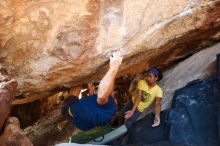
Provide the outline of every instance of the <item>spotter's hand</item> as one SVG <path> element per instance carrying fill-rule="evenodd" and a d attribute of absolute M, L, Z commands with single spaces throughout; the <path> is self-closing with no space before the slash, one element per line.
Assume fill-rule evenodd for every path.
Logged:
<path fill-rule="evenodd" d="M 155 116 L 154 123 L 152 126 L 153 127 L 155 127 L 159 125 L 160 123 L 160 117 L 159 116 Z"/>
<path fill-rule="evenodd" d="M 129 111 L 125 112 L 125 117 L 124 115 L 125 119 L 128 119 L 132 117 L 133 115 L 133 113 L 130 109 Z"/>

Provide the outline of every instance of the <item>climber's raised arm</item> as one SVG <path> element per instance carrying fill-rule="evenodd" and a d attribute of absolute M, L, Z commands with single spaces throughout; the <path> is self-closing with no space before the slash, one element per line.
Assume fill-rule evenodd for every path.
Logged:
<path fill-rule="evenodd" d="M 108 100 L 108 98 L 113 90 L 114 83 L 116 75 L 118 71 L 118 69 L 122 61 L 122 58 L 119 52 L 114 52 L 112 56 L 110 58 L 110 65 L 109 69 L 100 82 L 98 89 L 98 93 L 97 94 L 98 98 L 97 99 L 97 103 L 100 105 L 104 105 Z"/>

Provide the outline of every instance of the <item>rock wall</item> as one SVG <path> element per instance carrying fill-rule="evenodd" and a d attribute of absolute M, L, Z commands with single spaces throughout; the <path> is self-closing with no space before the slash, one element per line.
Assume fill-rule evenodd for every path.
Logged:
<path fill-rule="evenodd" d="M 33 1 L 25 0 L 2 0 L 0 4 L 0 62 L 4 64 L 10 75 L 18 81 L 18 94 L 25 93 L 27 98 L 31 96 L 33 92 L 46 92 L 57 87 L 68 86 L 73 86 L 101 79 L 103 75 L 108 67 L 108 57 L 112 50 L 119 50 L 124 56 L 124 60 L 120 70 L 119 76 L 129 73 L 137 73 L 149 66 L 155 65 L 164 68 L 168 66 L 178 59 L 183 58 L 200 50 L 209 45 L 214 44 L 220 40 L 220 4 L 219 0 L 160 0 L 156 1 L 142 0 L 74 0 L 37 0 Z"/>
<path fill-rule="evenodd" d="M 66 90 L 64 87 L 74 86 L 93 81 L 100 80 L 108 67 L 108 59 L 112 51 L 120 51 L 124 57 L 118 76 L 121 76 L 128 73 L 138 73 L 151 66 L 157 66 L 165 69 L 174 63 L 207 47 L 215 44 L 220 41 L 220 0 L 159 0 L 155 1 L 143 0 L 61 0 L 1 0 L 0 7 L 0 64 L 6 68 L 0 67 L 0 126 L 1 130 L 10 110 L 12 101 L 15 95 L 22 95 L 22 100 L 16 103 L 23 103 L 33 101 L 42 97 L 47 97 L 58 90 Z M 164 90 L 167 91 L 166 98 L 163 108 L 169 106 L 171 94 L 170 89 L 178 87 L 189 80 L 183 80 L 177 87 L 174 83 Z M 175 75 L 180 71 L 174 69 L 172 73 L 176 76 L 167 75 L 167 82 L 171 79 L 185 78 L 184 74 Z M 218 51 L 218 46 L 212 50 Z M 191 79 L 198 76 L 192 75 Z M 18 82 L 18 88 L 15 92 Z M 7 134 L 7 127 L 5 131 Z"/>
<path fill-rule="evenodd" d="M 17 85 L 17 81 L 13 79 L 12 79 L 8 76 L 7 72 L 4 67 L 0 65 L 0 133 L 2 132 L 3 126 L 4 123 L 9 114 L 10 110 L 12 106 L 12 100 L 14 99 L 16 91 Z"/>
<path fill-rule="evenodd" d="M 7 125 L 3 134 L 1 135 L 0 140 L 1 146 L 33 146 L 33 145 L 30 140 L 26 137 L 24 133 L 20 128 L 19 122 L 17 118 L 13 117 L 12 117 L 8 119 L 6 125 Z"/>
<path fill-rule="evenodd" d="M 199 79 L 205 79 L 209 77 L 213 77 L 217 78 L 217 54 L 220 54 L 220 43 L 217 44 L 211 47 L 205 49 L 195 54 L 186 60 L 178 64 L 174 67 L 165 72 L 164 73 L 164 77 L 162 81 L 161 79 L 161 85 L 164 91 L 164 99 L 162 102 L 162 109 L 166 109 L 171 107 L 173 96 L 174 91 L 185 86 L 188 82 Z"/>
<path fill-rule="evenodd" d="M 27 127 L 28 126 L 32 125 L 36 122 L 47 113 L 50 112 L 56 108 L 58 108 L 58 105 L 62 104 L 64 104 L 60 102 L 62 101 L 59 95 L 59 93 L 49 97 L 33 101 L 34 102 L 24 103 L 25 104 L 19 103 L 19 104 L 17 103 L 14 105 L 13 106 L 10 113 L 10 116 L 19 118 L 20 123 L 20 127 L 23 129 Z M 15 101 L 19 101 L 17 100 L 14 101 L 13 103 L 12 101 L 13 105 Z M 60 110 L 59 112 L 56 114 L 60 114 Z"/>
<path fill-rule="evenodd" d="M 173 100 L 173 95 L 176 90 L 186 86 L 186 84 L 194 80 L 201 79 L 206 79 L 210 77 L 218 78 L 217 77 L 217 54 L 220 54 L 220 43 L 217 44 L 211 47 L 209 47 L 195 54 L 183 61 L 177 64 L 163 73 L 163 78 L 159 83 L 159 84 L 163 90 L 164 94 L 164 97 L 161 102 L 161 110 L 171 109 Z M 151 105 L 150 108 L 146 109 L 141 116 L 141 118 L 145 116 L 145 115 L 154 111 L 154 105 Z"/>

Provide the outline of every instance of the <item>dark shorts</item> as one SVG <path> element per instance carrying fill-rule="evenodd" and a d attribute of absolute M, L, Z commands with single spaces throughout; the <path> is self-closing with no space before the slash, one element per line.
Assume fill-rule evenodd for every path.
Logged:
<path fill-rule="evenodd" d="M 136 109 L 135 112 L 134 112 L 132 117 L 128 119 L 127 123 L 125 124 L 126 128 L 130 128 L 137 120 L 141 113 L 141 112 Z"/>
<path fill-rule="evenodd" d="M 71 120 L 72 116 L 70 115 L 68 110 L 71 106 L 72 105 L 77 101 L 79 100 L 79 98 L 75 96 L 69 96 L 65 101 L 61 110 L 61 113 L 63 117 L 67 120 Z"/>

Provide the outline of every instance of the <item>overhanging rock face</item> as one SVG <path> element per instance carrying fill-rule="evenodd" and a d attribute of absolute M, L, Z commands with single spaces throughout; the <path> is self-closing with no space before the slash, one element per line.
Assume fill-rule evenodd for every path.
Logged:
<path fill-rule="evenodd" d="M 124 56 L 124 61 L 120 69 L 119 76 L 128 73 L 134 73 L 142 71 L 146 67 L 154 65 L 165 67 L 177 59 L 184 57 L 197 51 L 220 40 L 220 4 L 219 0 L 161 0 L 157 1 L 139 0 L 82 0 L 64 0 L 60 1 L 52 0 L 38 0 L 34 1 L 22 0 L 2 0 L 0 4 L 0 62 L 4 64 L 10 75 L 18 81 L 18 93 L 46 91 L 65 84 L 69 84 L 72 86 L 100 79 L 108 66 L 108 58 L 110 50 L 119 50 Z"/>

